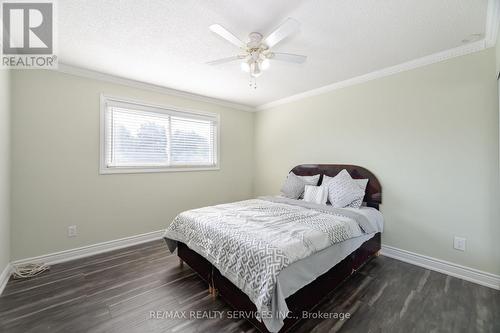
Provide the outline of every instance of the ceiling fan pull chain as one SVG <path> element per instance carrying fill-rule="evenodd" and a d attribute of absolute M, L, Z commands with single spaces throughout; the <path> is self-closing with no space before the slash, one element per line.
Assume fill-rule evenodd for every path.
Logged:
<path fill-rule="evenodd" d="M 249 75 L 249 87 L 254 87 L 252 88 L 257 89 L 257 81 L 256 77 L 254 77 L 251 75 Z"/>

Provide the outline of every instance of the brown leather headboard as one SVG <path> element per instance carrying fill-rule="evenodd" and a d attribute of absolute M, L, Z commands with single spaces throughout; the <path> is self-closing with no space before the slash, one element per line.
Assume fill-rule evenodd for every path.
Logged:
<path fill-rule="evenodd" d="M 372 172 L 362 167 L 354 165 L 328 164 L 303 164 L 295 167 L 291 170 L 294 174 L 302 176 L 307 176 L 321 174 L 319 185 L 323 182 L 323 174 L 332 177 L 336 175 L 345 168 L 348 171 L 352 178 L 357 179 L 369 179 L 364 200 L 369 207 L 379 208 L 379 206 L 382 202 L 382 188 L 379 181 Z"/>

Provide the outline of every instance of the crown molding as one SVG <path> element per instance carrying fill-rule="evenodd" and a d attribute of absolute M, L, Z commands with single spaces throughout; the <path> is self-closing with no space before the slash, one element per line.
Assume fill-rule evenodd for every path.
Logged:
<path fill-rule="evenodd" d="M 382 69 L 328 85 L 300 93 L 257 106 L 256 109 L 259 111 L 270 109 L 274 107 L 332 91 L 350 86 L 356 85 L 376 79 L 425 66 L 486 49 L 496 45 L 500 20 L 500 0 L 488 0 L 487 16 L 484 39 L 468 44 L 429 55 L 393 66 Z"/>
<path fill-rule="evenodd" d="M 268 103 L 256 107 L 258 111 L 270 109 L 275 107 L 281 105 L 300 100 L 306 98 L 323 94 L 328 92 L 347 87 L 363 83 L 395 74 L 425 66 L 468 54 L 483 50 L 485 49 L 485 41 L 482 40 L 455 48 L 436 53 L 393 66 L 382 69 L 369 73 L 325 86 L 294 95 Z"/>
<path fill-rule="evenodd" d="M 486 48 L 492 47 L 496 45 L 498 34 L 500 19 L 500 0 L 489 0 L 488 3 L 487 16 L 486 20 L 485 39 Z"/>
<path fill-rule="evenodd" d="M 95 71 L 62 63 L 58 63 L 58 68 L 53 70 L 63 73 L 76 76 L 108 82 L 121 85 L 155 92 L 164 94 L 212 104 L 220 106 L 227 107 L 243 111 L 254 112 L 255 108 L 251 106 L 232 102 L 224 100 L 188 92 L 165 87 L 122 77 Z"/>
<path fill-rule="evenodd" d="M 87 78 L 99 80 L 174 96 L 249 112 L 255 112 L 270 109 L 274 107 L 343 88 L 355 85 L 414 69 L 483 50 L 495 46 L 497 41 L 500 19 L 500 0 L 488 0 L 485 34 L 484 39 L 461 46 L 436 53 L 396 65 L 324 86 L 293 95 L 254 107 L 254 106 L 238 103 L 179 90 L 113 75 L 82 68 L 61 63 L 59 65 L 57 71 L 68 74 Z"/>

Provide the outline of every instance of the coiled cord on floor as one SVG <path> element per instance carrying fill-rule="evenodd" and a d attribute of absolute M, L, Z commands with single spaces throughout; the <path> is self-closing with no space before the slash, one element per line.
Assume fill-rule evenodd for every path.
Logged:
<path fill-rule="evenodd" d="M 19 279 L 30 278 L 38 275 L 50 269 L 50 266 L 46 264 L 42 263 L 38 264 L 32 264 L 14 265 L 13 268 L 13 275 L 14 279 Z"/>

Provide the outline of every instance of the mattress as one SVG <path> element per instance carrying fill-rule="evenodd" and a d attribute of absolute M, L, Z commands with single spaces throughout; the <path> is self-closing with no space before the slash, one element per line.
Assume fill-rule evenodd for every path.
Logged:
<path fill-rule="evenodd" d="M 281 271 L 278 277 L 278 287 L 285 298 L 293 294 L 319 277 L 327 272 L 344 259 L 360 247 L 366 241 L 374 237 L 375 233 L 371 234 L 367 234 L 354 238 L 345 241 L 334 245 L 308 257 L 292 264 Z"/>
<path fill-rule="evenodd" d="M 281 271 L 278 277 L 278 285 L 284 297 L 288 297 L 320 276 L 328 271 L 360 247 L 366 241 L 374 237 L 375 233 L 369 233 L 333 245 L 308 257 L 298 261 L 292 264 Z M 347 208 L 361 213 L 367 217 L 370 223 L 372 223 L 374 228 L 382 232 L 384 220 L 382 214 L 376 209 L 369 207 L 362 207 L 359 209 Z"/>

